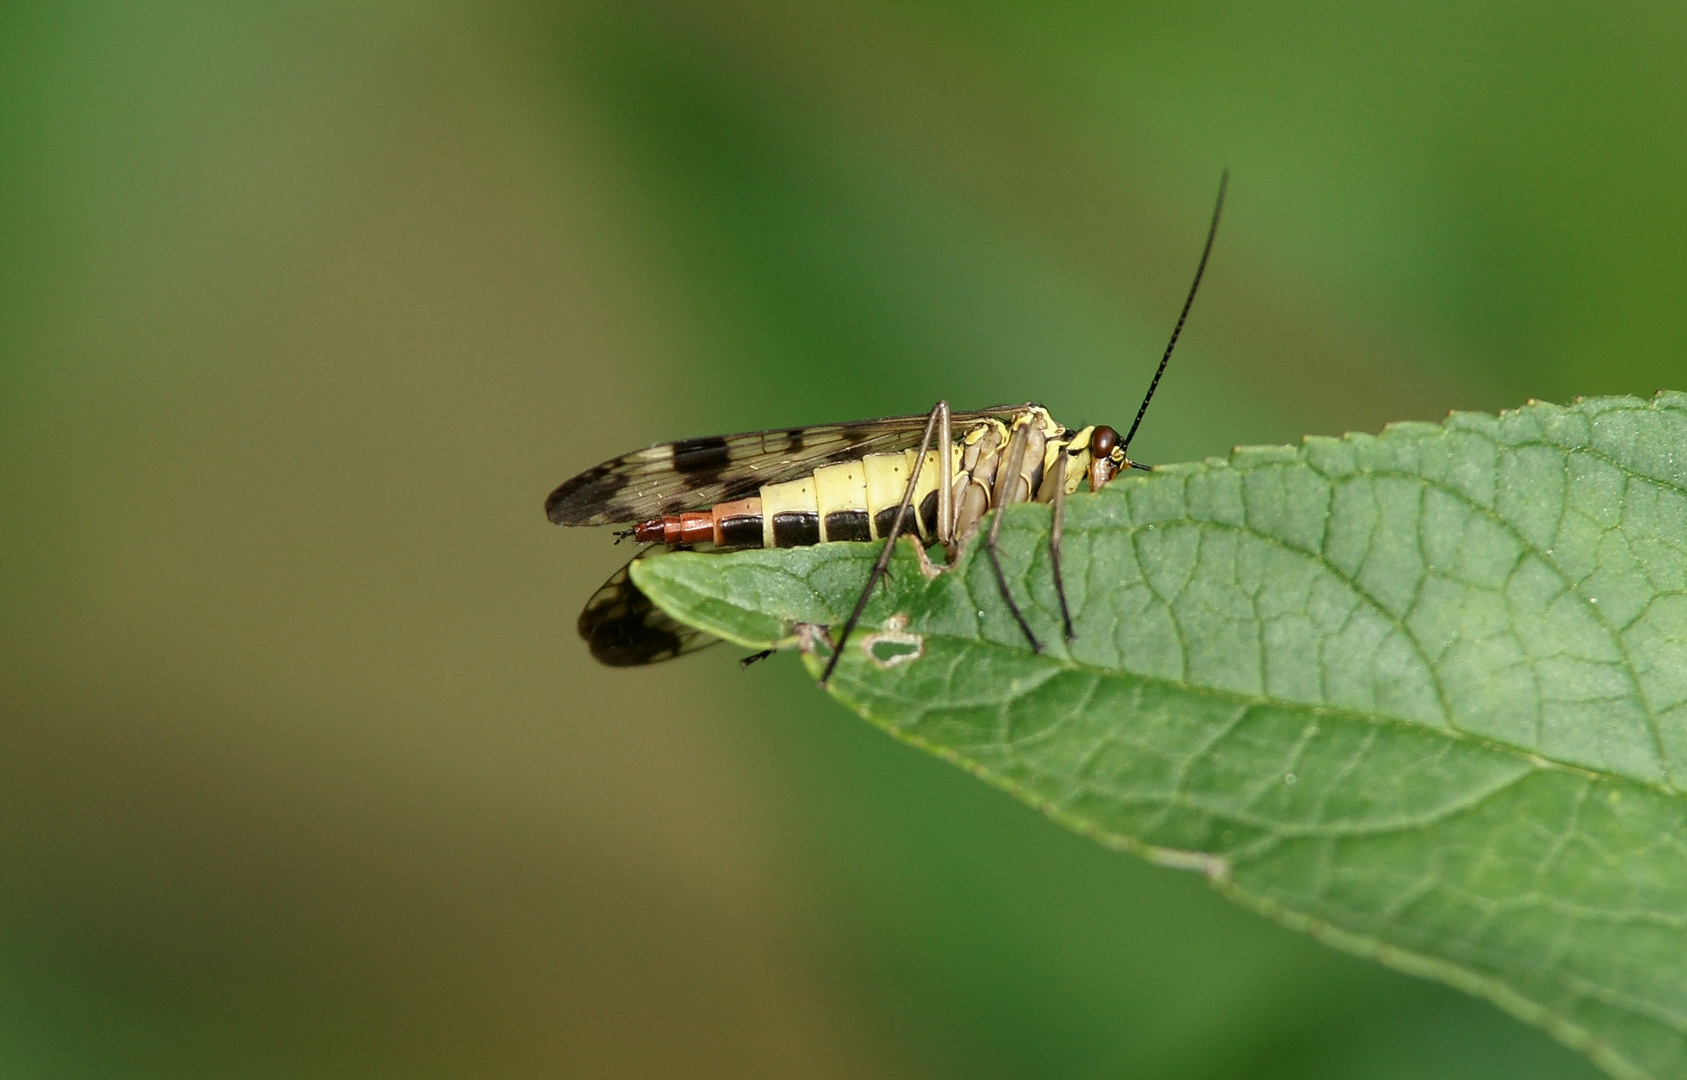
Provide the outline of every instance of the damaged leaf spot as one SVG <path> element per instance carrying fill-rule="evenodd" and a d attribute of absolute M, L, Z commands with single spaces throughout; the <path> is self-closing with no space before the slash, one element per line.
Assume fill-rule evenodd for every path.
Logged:
<path fill-rule="evenodd" d="M 883 630 L 865 636 L 861 643 L 862 650 L 879 668 L 889 670 L 915 661 L 923 657 L 925 646 L 923 635 L 906 632 L 908 617 L 904 614 L 897 614 L 888 619 Z"/>
<path fill-rule="evenodd" d="M 800 651 L 806 655 L 815 655 L 825 658 L 831 656 L 832 649 L 827 626 L 805 622 L 797 622 L 794 626 L 794 631 L 797 638 Z"/>

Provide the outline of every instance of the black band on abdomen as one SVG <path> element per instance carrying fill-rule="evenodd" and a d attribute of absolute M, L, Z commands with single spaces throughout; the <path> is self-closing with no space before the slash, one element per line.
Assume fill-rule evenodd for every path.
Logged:
<path fill-rule="evenodd" d="M 720 533 L 723 547 L 761 547 L 763 543 L 763 525 L 760 515 L 739 515 L 733 517 L 723 518 L 720 522 Z"/>
<path fill-rule="evenodd" d="M 819 513 L 798 511 L 776 513 L 773 518 L 773 530 L 774 546 L 779 547 L 810 546 L 820 543 Z"/>
<path fill-rule="evenodd" d="M 825 515 L 826 533 L 828 541 L 870 541 L 871 535 L 867 511 L 861 509 L 833 511 Z"/>

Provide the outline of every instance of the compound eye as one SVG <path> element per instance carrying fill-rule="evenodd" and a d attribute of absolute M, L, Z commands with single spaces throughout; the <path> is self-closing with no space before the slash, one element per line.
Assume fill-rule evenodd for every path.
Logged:
<path fill-rule="evenodd" d="M 1108 458 L 1112 453 L 1118 441 L 1118 433 L 1109 426 L 1102 425 L 1095 428 L 1092 433 L 1090 448 L 1093 460 L 1102 460 Z"/>

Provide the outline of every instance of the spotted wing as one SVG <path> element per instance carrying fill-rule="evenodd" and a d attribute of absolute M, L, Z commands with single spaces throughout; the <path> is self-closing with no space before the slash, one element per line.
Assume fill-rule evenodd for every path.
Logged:
<path fill-rule="evenodd" d="M 892 452 L 918 447 L 929 413 L 856 422 L 705 437 L 657 445 L 609 460 L 562 483 L 546 500 L 547 517 L 558 525 L 589 526 L 636 522 L 708 507 L 753 494 L 762 486 L 804 476 L 823 465 L 878 452 Z M 990 409 L 951 415 L 957 426 L 991 417 L 1010 418 L 1026 406 L 1001 406 Z"/>
<path fill-rule="evenodd" d="M 720 642 L 719 638 L 674 620 L 654 604 L 631 580 L 630 567 L 641 556 L 636 556 L 612 575 L 589 599 L 578 619 L 578 630 L 594 658 L 609 667 L 641 666 L 675 658 Z"/>

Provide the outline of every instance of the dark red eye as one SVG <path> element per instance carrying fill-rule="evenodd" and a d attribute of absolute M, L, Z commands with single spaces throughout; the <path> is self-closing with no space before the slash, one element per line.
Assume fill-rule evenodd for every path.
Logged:
<path fill-rule="evenodd" d="M 1090 448 L 1093 459 L 1100 460 L 1110 456 L 1118 441 L 1118 433 L 1109 426 L 1102 425 L 1095 428 L 1092 433 Z"/>

